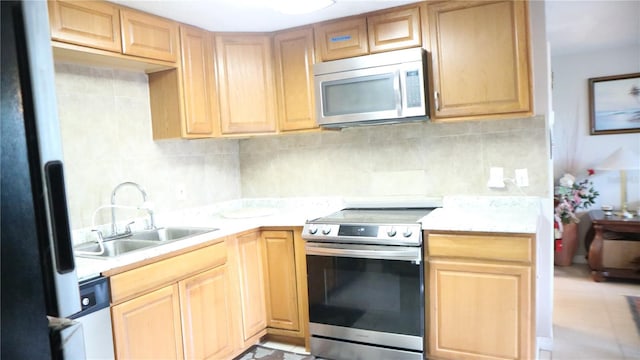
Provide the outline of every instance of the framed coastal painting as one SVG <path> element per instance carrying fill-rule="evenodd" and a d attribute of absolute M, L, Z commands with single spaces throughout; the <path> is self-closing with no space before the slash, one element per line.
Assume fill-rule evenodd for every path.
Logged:
<path fill-rule="evenodd" d="M 640 73 L 632 73 L 621 75 L 592 78 L 588 79 L 589 83 L 590 127 L 590 135 L 626 133 L 640 132 Z"/>

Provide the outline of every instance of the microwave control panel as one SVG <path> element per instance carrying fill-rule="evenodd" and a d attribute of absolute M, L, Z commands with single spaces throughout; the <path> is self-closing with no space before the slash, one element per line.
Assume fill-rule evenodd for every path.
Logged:
<path fill-rule="evenodd" d="M 419 70 L 410 70 L 405 71 L 406 85 L 407 108 L 418 107 L 422 107 L 421 84 Z"/>

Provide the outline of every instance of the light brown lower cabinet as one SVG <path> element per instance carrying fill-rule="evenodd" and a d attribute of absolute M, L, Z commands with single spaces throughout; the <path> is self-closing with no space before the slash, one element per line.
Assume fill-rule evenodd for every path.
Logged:
<path fill-rule="evenodd" d="M 428 234 L 426 251 L 428 259 L 428 312 L 427 316 L 428 332 L 428 359 L 534 359 L 535 316 L 534 298 L 535 294 L 534 245 L 533 236 L 517 236 L 482 234 Z"/>
<path fill-rule="evenodd" d="M 113 329 L 117 359 L 232 359 L 268 333 L 303 340 L 308 343 L 306 338 L 308 317 L 307 308 L 306 265 L 301 228 L 289 229 L 254 230 L 228 237 L 222 242 L 144 265 L 127 271 L 110 274 Z"/>
<path fill-rule="evenodd" d="M 230 359 L 242 352 L 244 344 L 241 338 L 239 294 L 234 266 L 232 250 L 227 251 L 229 245 L 225 241 L 207 247 L 156 262 L 111 276 L 112 298 L 112 321 L 116 354 L 118 359 Z"/>
<path fill-rule="evenodd" d="M 264 251 L 264 268 L 266 300 L 267 334 L 294 338 L 308 346 L 308 303 L 306 269 L 306 258 L 304 246 L 304 241 L 301 237 L 302 228 L 284 229 L 263 229 L 262 236 Z"/>
<path fill-rule="evenodd" d="M 118 359 L 176 359 L 183 358 L 181 323 L 178 288 L 177 283 L 157 290 L 112 307 L 112 318 L 116 355 Z"/>
<path fill-rule="evenodd" d="M 244 344 L 248 344 L 260 337 L 266 334 L 266 312 L 264 299 L 265 295 L 264 288 L 263 260 L 261 240 L 259 230 L 235 236 L 233 254 L 236 258 L 237 279 L 240 289 L 240 303 L 242 311 L 242 333 Z"/>
<path fill-rule="evenodd" d="M 223 359 L 231 357 L 240 345 L 239 336 L 237 309 L 237 296 L 232 296 L 235 292 L 228 264 L 224 264 L 178 283 L 180 296 L 181 313 L 183 322 L 184 354 L 186 359 Z"/>
<path fill-rule="evenodd" d="M 300 322 L 298 304 L 294 247 L 293 234 L 289 231 L 263 231 L 262 236 L 265 248 L 265 273 L 267 281 L 266 292 L 267 318 L 267 323 L 268 327 L 297 331 L 300 329 Z"/>

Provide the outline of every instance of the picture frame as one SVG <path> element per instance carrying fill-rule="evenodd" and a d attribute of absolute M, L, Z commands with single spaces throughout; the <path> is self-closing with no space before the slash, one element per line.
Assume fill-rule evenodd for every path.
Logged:
<path fill-rule="evenodd" d="M 615 134 L 640 132 L 640 73 L 629 73 L 620 75 L 590 78 L 588 79 L 589 87 L 590 125 L 590 135 Z"/>

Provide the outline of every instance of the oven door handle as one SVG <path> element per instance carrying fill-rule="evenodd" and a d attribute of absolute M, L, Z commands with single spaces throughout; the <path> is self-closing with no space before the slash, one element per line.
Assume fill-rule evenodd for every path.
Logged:
<path fill-rule="evenodd" d="M 411 261 L 417 264 L 421 262 L 421 252 L 420 247 L 415 247 L 411 248 L 405 247 L 399 247 L 395 248 L 386 246 L 367 246 L 366 248 L 356 247 L 342 244 L 323 244 L 307 243 L 305 247 L 307 255 L 330 256 L 375 259 L 390 260 Z"/>

